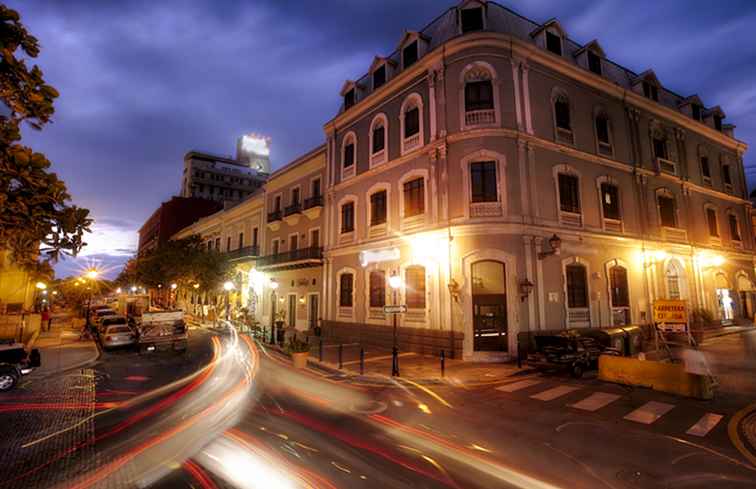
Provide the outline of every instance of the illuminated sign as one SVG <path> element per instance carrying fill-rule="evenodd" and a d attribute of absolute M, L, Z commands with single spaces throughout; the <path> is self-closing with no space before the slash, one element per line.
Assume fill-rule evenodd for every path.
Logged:
<path fill-rule="evenodd" d="M 688 322 L 688 315 L 686 301 L 680 300 L 655 300 L 653 306 L 653 321 L 667 331 L 686 331 Z"/>
<path fill-rule="evenodd" d="M 400 252 L 398 248 L 391 248 L 387 249 L 363 251 L 359 253 L 359 258 L 360 264 L 364 267 L 368 266 L 371 263 L 377 263 L 387 261 L 395 261 L 400 259 Z"/>
<path fill-rule="evenodd" d="M 252 134 L 242 136 L 241 141 L 241 147 L 245 152 L 257 155 L 266 156 L 270 154 L 269 144 L 270 140 L 268 137 Z"/>

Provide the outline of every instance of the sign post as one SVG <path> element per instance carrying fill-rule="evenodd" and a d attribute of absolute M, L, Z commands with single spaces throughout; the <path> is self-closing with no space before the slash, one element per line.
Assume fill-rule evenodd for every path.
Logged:
<path fill-rule="evenodd" d="M 687 335 L 689 344 L 694 344 L 690 331 L 688 310 L 686 301 L 682 300 L 655 300 L 653 306 L 653 320 L 658 334 L 665 333 L 682 333 Z"/>

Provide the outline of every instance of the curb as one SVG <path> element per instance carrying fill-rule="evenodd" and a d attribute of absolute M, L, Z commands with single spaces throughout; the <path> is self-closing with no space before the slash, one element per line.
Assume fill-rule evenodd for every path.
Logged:
<path fill-rule="evenodd" d="M 37 379 L 45 379 L 55 375 L 62 374 L 87 366 L 99 360 L 102 354 L 102 352 L 98 346 L 96 342 L 93 341 L 91 346 L 94 348 L 95 352 L 90 358 L 56 371 L 40 375 Z"/>

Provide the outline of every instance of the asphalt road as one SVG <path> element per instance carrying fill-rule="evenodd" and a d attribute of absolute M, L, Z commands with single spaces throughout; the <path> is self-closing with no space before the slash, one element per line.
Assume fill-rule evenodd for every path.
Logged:
<path fill-rule="evenodd" d="M 167 353 L 142 357 L 130 351 L 106 353 L 95 367 L 26 385 L 12 397 L 0 400 L 4 421 L 0 427 L 1 487 L 202 487 L 278 488 L 301 487 L 336 488 L 622 488 L 729 488 L 756 487 L 756 470 L 733 444 L 728 426 L 748 401 L 733 395 L 715 402 L 685 400 L 641 389 L 633 390 L 596 381 L 534 375 L 466 385 L 414 385 L 405 381 L 367 385 L 338 377 L 293 370 L 285 357 L 236 334 L 193 330 L 187 355 Z M 633 420 L 634 413 L 647 414 L 649 403 L 665 412 L 654 419 Z M 689 432 L 713 414 L 721 417 L 701 435 Z"/>

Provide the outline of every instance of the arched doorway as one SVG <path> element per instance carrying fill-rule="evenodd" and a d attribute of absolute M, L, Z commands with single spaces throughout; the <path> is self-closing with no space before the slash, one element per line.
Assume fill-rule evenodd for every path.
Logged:
<path fill-rule="evenodd" d="M 724 273 L 720 272 L 715 275 L 714 279 L 720 319 L 724 322 L 731 322 L 734 318 L 734 303 L 730 288 L 730 285 Z"/>
<path fill-rule="evenodd" d="M 471 285 L 473 317 L 473 351 L 508 351 L 507 291 L 506 283 L 506 267 L 504 263 L 494 260 L 483 260 L 472 263 L 471 268 Z"/>

